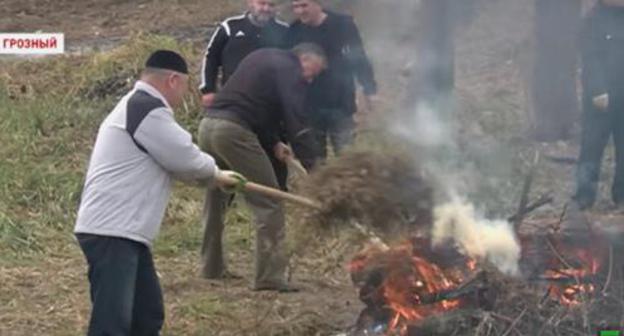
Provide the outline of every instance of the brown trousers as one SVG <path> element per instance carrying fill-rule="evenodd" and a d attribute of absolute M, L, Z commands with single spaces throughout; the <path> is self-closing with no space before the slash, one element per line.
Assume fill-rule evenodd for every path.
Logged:
<path fill-rule="evenodd" d="M 245 176 L 249 181 L 275 188 L 279 188 L 276 176 L 270 160 L 261 146 L 255 133 L 232 121 L 204 117 L 199 126 L 199 143 L 202 150 L 212 155 L 221 169 L 235 170 Z M 279 286 L 285 283 L 285 270 L 287 262 L 283 249 L 285 216 L 281 202 L 258 194 L 245 193 L 244 197 L 253 214 L 256 226 L 256 254 L 254 286 L 257 288 Z M 226 270 L 223 252 L 222 237 L 224 226 L 224 216 L 229 196 L 217 188 L 207 190 L 202 217 L 202 222 L 205 228 L 202 250 L 203 267 L 202 276 L 206 278 L 220 278 Z"/>

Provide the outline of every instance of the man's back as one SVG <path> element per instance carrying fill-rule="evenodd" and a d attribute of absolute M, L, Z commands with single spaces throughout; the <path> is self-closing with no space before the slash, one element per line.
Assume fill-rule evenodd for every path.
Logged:
<path fill-rule="evenodd" d="M 261 49 L 252 53 L 240 63 L 238 68 L 217 96 L 214 103 L 209 109 L 208 115 L 218 114 L 222 109 L 234 114 L 249 127 L 256 132 L 277 127 L 283 114 L 283 97 L 279 90 L 280 81 L 288 79 L 299 88 L 293 88 L 292 92 L 300 92 L 305 95 L 306 87 L 302 77 L 299 63 L 297 57 L 292 52 L 275 49 Z"/>

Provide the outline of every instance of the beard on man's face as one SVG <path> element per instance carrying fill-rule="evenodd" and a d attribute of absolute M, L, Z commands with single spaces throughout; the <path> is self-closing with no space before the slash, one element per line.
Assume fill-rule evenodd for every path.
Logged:
<path fill-rule="evenodd" d="M 253 12 L 252 15 L 254 20 L 259 23 L 264 24 L 268 23 L 269 21 L 273 19 L 274 15 L 273 13 L 269 12 Z"/>

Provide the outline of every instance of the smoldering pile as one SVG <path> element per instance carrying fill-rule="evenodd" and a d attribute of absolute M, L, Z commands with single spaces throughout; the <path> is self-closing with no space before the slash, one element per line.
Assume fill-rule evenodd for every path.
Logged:
<path fill-rule="evenodd" d="M 432 220 L 433 190 L 424 172 L 413 157 L 399 152 L 351 151 L 330 160 L 311 174 L 298 188 L 299 192 L 318 201 L 322 207 L 318 209 L 300 209 L 299 218 L 309 226 L 323 228 L 355 222 L 380 232 L 395 232 L 397 229 L 430 225 Z"/>

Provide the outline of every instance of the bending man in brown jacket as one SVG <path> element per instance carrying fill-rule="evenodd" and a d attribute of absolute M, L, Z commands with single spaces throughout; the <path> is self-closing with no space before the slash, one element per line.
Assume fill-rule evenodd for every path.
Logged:
<path fill-rule="evenodd" d="M 314 139 L 303 119 L 307 86 L 326 66 L 326 59 L 323 50 L 314 44 L 305 43 L 297 46 L 290 51 L 274 49 L 262 49 L 254 52 L 244 59 L 216 97 L 200 124 L 199 141 L 201 148 L 212 155 L 221 167 L 237 170 L 251 181 L 275 188 L 279 187 L 271 162 L 260 144 L 270 144 L 279 160 L 284 160 L 291 154 L 287 146 L 280 141 L 281 127 L 285 128 L 287 141 L 292 145 L 294 153 L 308 169 L 313 165 L 315 144 Z M 256 272 L 254 284 L 254 290 L 276 290 L 282 292 L 296 291 L 287 284 L 285 277 L 286 260 L 282 247 L 285 219 L 281 202 L 256 194 L 245 194 L 245 198 L 253 213 L 256 224 Z M 206 278 L 222 278 L 230 276 L 225 267 L 222 243 L 223 221 L 227 200 L 226 194 L 219 190 L 208 190 L 206 197 L 202 220 L 206 228 L 202 249 L 203 264 L 202 275 Z"/>

